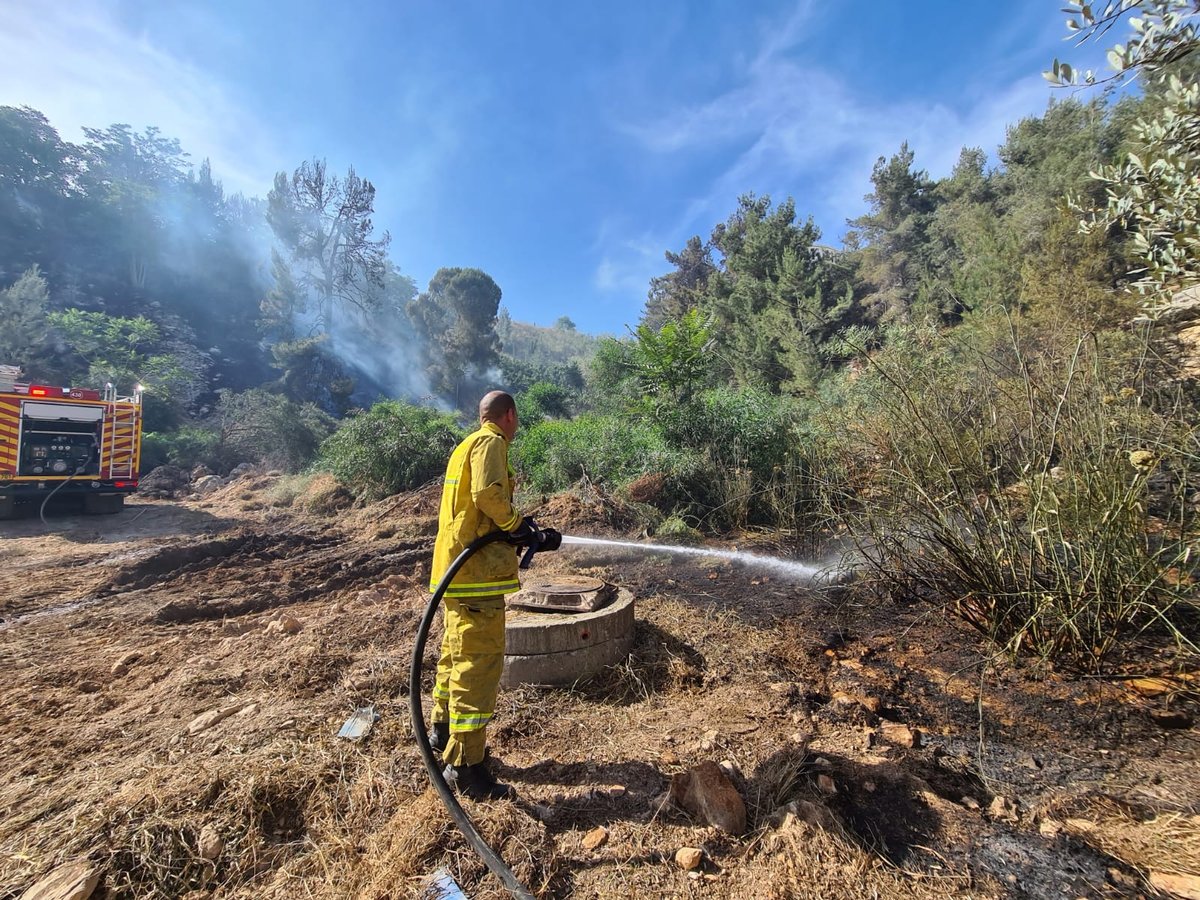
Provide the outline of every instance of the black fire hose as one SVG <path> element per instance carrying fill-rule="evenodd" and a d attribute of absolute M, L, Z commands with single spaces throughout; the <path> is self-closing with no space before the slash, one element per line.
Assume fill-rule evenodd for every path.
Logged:
<path fill-rule="evenodd" d="M 441 767 L 433 753 L 425 723 L 421 697 L 422 660 L 430 626 L 446 590 L 453 578 L 470 557 L 486 545 L 502 540 L 512 541 L 510 533 L 499 531 L 483 536 L 470 543 L 453 562 L 436 587 L 417 630 L 410 670 L 410 705 L 413 729 L 418 746 L 434 788 L 471 846 L 512 895 L 519 900 L 535 900 L 531 894 L 478 832 L 446 782 Z M 537 530 L 535 526 L 533 538 L 526 542 L 527 549 L 520 564 L 520 568 L 528 568 L 536 551 L 558 549 L 562 536 L 551 529 Z"/>

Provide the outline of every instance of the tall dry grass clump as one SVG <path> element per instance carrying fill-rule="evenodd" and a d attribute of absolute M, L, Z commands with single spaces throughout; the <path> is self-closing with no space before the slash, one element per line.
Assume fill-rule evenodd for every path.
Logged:
<path fill-rule="evenodd" d="M 874 577 L 894 589 L 941 601 L 1014 654 L 1026 651 L 1094 670 L 1112 662 L 1139 636 L 1167 637 L 1185 653 L 1196 653 L 1198 611 L 1193 582 L 1196 568 L 1196 519 L 1191 498 L 1200 487 L 1195 420 L 1182 389 L 1169 384 L 1144 345 L 1128 334 L 1087 334 L 1063 344 L 1026 337 L 1016 323 L 1003 317 L 982 327 L 944 332 L 910 329 L 895 336 L 886 349 L 866 358 L 824 415 L 835 458 L 842 462 L 837 476 L 847 521 Z"/>

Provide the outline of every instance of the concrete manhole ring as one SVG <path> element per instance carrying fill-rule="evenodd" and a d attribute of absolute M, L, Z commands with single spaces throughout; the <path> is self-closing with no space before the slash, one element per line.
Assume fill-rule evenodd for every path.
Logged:
<path fill-rule="evenodd" d="M 505 664 L 502 684 L 569 684 L 623 660 L 632 646 L 634 630 L 634 596 L 627 589 L 616 589 L 615 599 L 600 609 L 570 613 L 525 610 L 511 607 L 507 610 Z"/>

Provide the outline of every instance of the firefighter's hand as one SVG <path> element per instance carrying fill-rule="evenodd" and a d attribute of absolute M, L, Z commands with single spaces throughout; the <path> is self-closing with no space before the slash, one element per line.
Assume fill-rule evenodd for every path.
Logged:
<path fill-rule="evenodd" d="M 517 527 L 509 533 L 508 541 L 513 544 L 518 545 L 524 545 L 529 543 L 536 538 L 538 529 L 536 524 L 532 517 L 526 515 Z"/>

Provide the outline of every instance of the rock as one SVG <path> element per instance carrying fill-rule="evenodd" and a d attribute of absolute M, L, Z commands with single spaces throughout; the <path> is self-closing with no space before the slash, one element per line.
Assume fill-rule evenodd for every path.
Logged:
<path fill-rule="evenodd" d="M 833 779 L 828 774 L 819 774 L 817 780 L 818 789 L 823 793 L 829 795 L 837 794 L 837 789 Z"/>
<path fill-rule="evenodd" d="M 1039 824 L 1039 834 L 1044 837 L 1051 838 L 1057 837 L 1063 831 L 1063 825 L 1055 819 L 1049 818 L 1043 818 Z"/>
<path fill-rule="evenodd" d="M 675 855 L 675 862 L 681 869 L 691 872 L 699 867 L 703 858 L 703 850 L 698 848 L 683 847 L 678 850 Z"/>
<path fill-rule="evenodd" d="M 190 480 L 188 474 L 178 467 L 167 465 L 157 467 L 139 479 L 139 494 L 147 492 L 160 492 L 167 495 L 172 495 L 177 491 L 187 486 Z"/>
<path fill-rule="evenodd" d="M 624 796 L 627 792 L 627 788 L 623 785 L 616 784 L 608 787 L 607 792 L 609 797 L 616 798 Z"/>
<path fill-rule="evenodd" d="M 99 692 L 102 689 L 100 684 L 94 681 L 88 680 L 84 680 L 78 686 L 78 688 L 81 693 L 90 694 Z"/>
<path fill-rule="evenodd" d="M 21 900 L 87 900 L 93 893 L 99 882 L 101 871 L 99 867 L 87 860 L 77 860 L 59 867 L 25 891 L 21 896 Z"/>
<path fill-rule="evenodd" d="M 302 623 L 296 618 L 288 614 L 283 614 L 279 618 L 269 622 L 265 630 L 266 635 L 279 635 L 283 634 L 294 635 L 300 632 L 303 627 Z"/>
<path fill-rule="evenodd" d="M 863 782 L 862 786 L 865 791 L 869 793 L 872 793 L 876 791 L 877 787 L 876 783 L 870 780 Z"/>
<path fill-rule="evenodd" d="M 224 847 L 223 839 L 215 827 L 210 824 L 203 827 L 198 838 L 198 852 L 201 857 L 210 861 L 215 861 L 220 855 Z"/>
<path fill-rule="evenodd" d="M 744 801 L 734 786 L 717 764 L 708 760 L 685 772 L 672 777 L 669 794 L 671 801 L 697 818 L 733 835 L 740 835 L 745 832 L 747 815 Z"/>
<path fill-rule="evenodd" d="M 667 749 L 660 755 L 660 759 L 663 764 L 671 766 L 678 765 L 680 761 L 676 753 Z"/>
<path fill-rule="evenodd" d="M 207 465 L 200 463 L 192 468 L 190 475 L 191 475 L 191 480 L 196 481 L 205 477 L 211 476 L 215 473 Z"/>
<path fill-rule="evenodd" d="M 996 795 L 989 806 L 987 813 L 989 817 L 995 821 L 1004 821 L 1015 824 L 1019 818 L 1017 805 L 1014 801 L 1001 795 Z"/>
<path fill-rule="evenodd" d="M 1152 886 L 1158 890 L 1168 892 L 1186 900 L 1200 900 L 1200 876 L 1184 874 L 1164 873 L 1151 870 L 1149 880 Z"/>
<path fill-rule="evenodd" d="M 798 799 L 776 809 L 769 818 L 770 824 L 780 828 L 790 827 L 794 822 L 799 821 L 811 826 L 828 831 L 836 831 L 839 826 L 834 814 L 826 807 L 820 804 L 802 799 Z"/>
<path fill-rule="evenodd" d="M 607 829 L 602 826 L 598 826 L 587 833 L 582 840 L 582 845 L 585 850 L 594 850 L 602 846 L 607 842 L 609 834 Z"/>
<path fill-rule="evenodd" d="M 239 478 L 245 475 L 255 473 L 256 467 L 253 463 L 243 462 L 234 467 L 229 473 L 229 478 Z"/>
<path fill-rule="evenodd" d="M 186 727 L 187 734 L 192 735 L 198 734 L 208 729 L 245 708 L 244 704 L 239 703 L 205 712 L 194 718 Z"/>
<path fill-rule="evenodd" d="M 970 810 L 979 810 L 981 805 L 977 799 L 970 796 L 964 795 L 960 801 L 961 805 Z"/>
<path fill-rule="evenodd" d="M 906 725 L 887 721 L 882 721 L 879 728 L 879 733 L 883 740 L 894 745 L 910 748 L 919 748 L 921 744 L 921 736 L 919 730 Z"/>
<path fill-rule="evenodd" d="M 1191 727 L 1192 719 L 1188 714 L 1180 710 L 1162 709 L 1156 709 L 1150 711 L 1150 719 L 1162 729 L 1186 729 Z"/>
<path fill-rule="evenodd" d="M 115 662 L 110 670 L 110 673 L 113 677 L 118 678 L 128 674 L 129 670 L 128 666 L 120 662 Z"/>
<path fill-rule="evenodd" d="M 729 759 L 720 761 L 719 765 L 722 771 L 732 780 L 741 776 L 741 772 L 736 762 Z"/>
<path fill-rule="evenodd" d="M 219 476 L 213 475 L 206 475 L 196 480 L 192 486 L 194 491 L 201 496 L 206 496 L 215 492 L 224 486 L 224 481 Z"/>
<path fill-rule="evenodd" d="M 706 752 L 710 751 L 715 747 L 719 737 L 719 732 L 716 730 L 708 730 L 702 737 L 700 743 L 700 750 Z"/>

